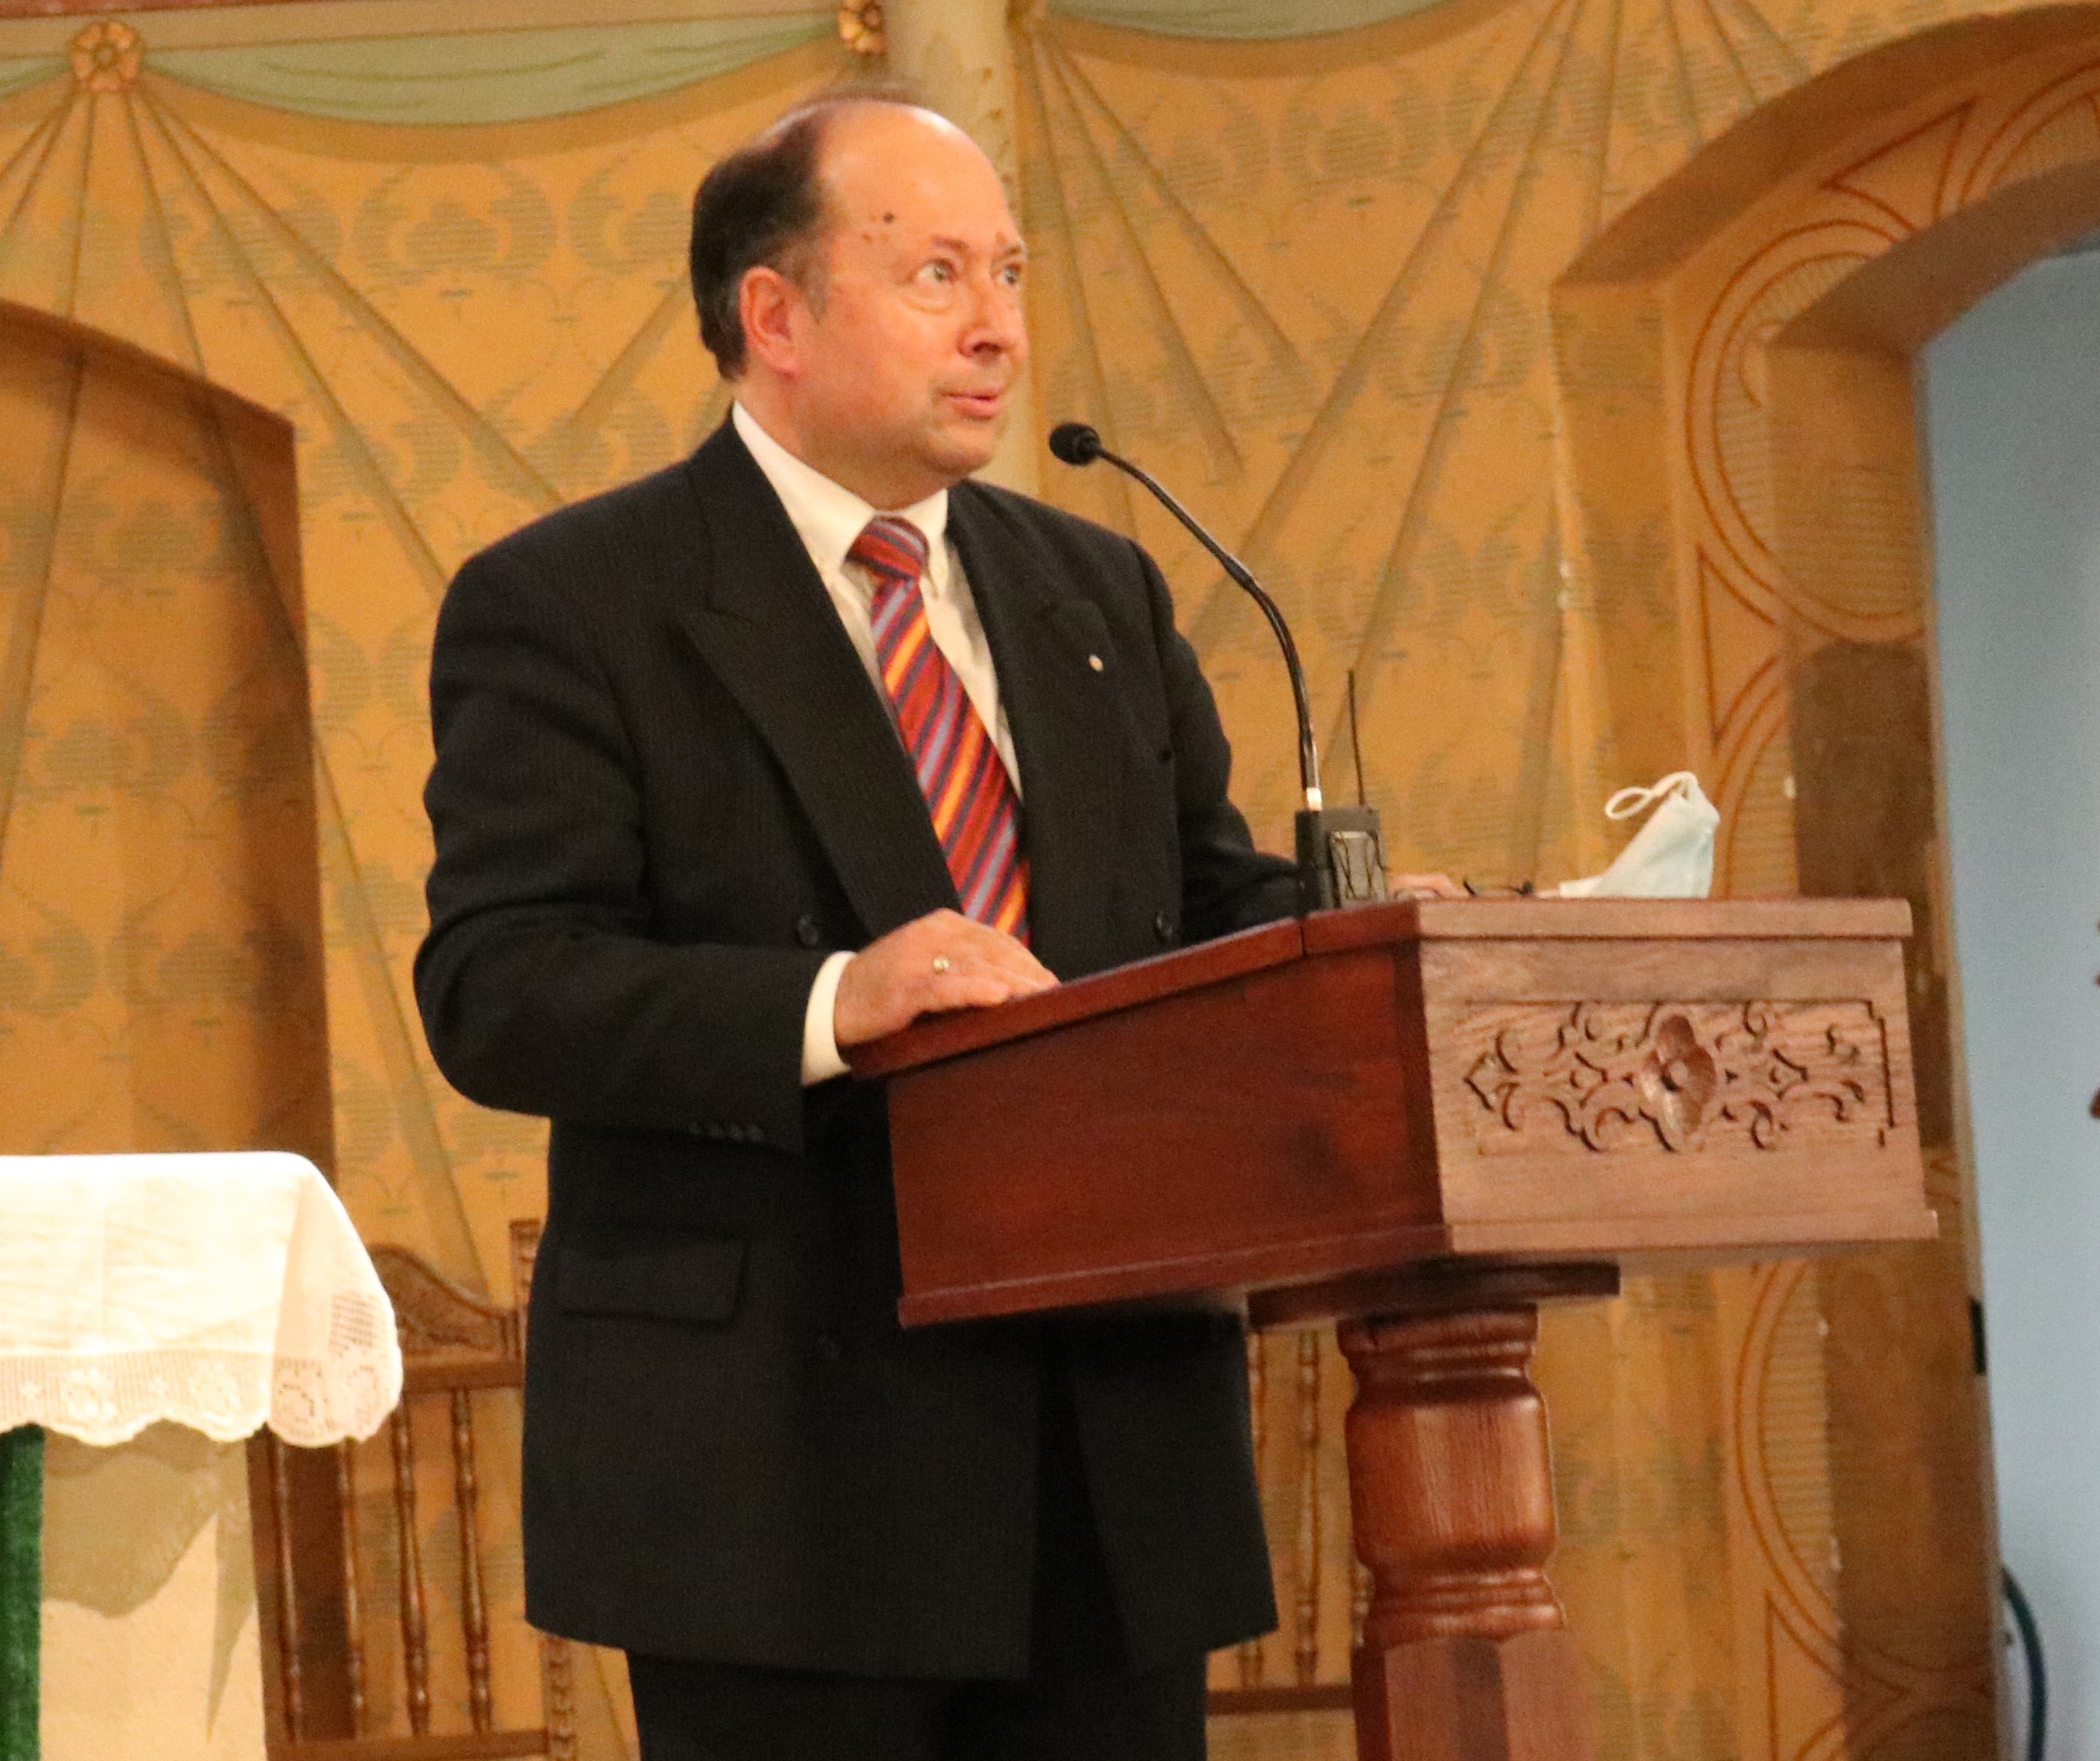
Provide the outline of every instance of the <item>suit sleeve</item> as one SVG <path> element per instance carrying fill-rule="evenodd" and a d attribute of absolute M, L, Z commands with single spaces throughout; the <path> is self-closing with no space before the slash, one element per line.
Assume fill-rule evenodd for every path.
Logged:
<path fill-rule="evenodd" d="M 442 608 L 432 651 L 431 701 L 435 759 L 426 797 L 436 845 L 428 893 L 432 926 L 416 960 L 416 991 L 432 1054 L 453 1086 L 482 1105 L 562 1119 L 663 1129 L 800 1150 L 804 1128 L 801 1069 L 805 1006 L 824 953 L 792 948 L 665 942 L 651 934 L 638 758 L 580 594 L 560 592 L 514 545 L 474 558 L 460 572 Z"/>
<path fill-rule="evenodd" d="M 1295 863 L 1257 850 L 1245 819 L 1229 799 L 1231 752 L 1211 691 L 1191 646 L 1176 627 L 1171 595 L 1155 564 L 1140 551 L 1169 715 L 1176 766 L 1176 805 L 1183 885 L 1182 941 L 1194 942 L 1295 915 L 1299 903 Z"/>

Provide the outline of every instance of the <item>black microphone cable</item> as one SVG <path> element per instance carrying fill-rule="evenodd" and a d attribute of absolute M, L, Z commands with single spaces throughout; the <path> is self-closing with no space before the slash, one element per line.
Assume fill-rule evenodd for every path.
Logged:
<path fill-rule="evenodd" d="M 2048 1693 L 2046 1669 L 2039 1625 L 2024 1593 L 2010 1567 L 2001 1567 L 2003 1592 L 2018 1637 L 2024 1666 L 2027 1720 L 2024 1754 L 2025 1761 L 2044 1761 L 2046 1739 Z"/>

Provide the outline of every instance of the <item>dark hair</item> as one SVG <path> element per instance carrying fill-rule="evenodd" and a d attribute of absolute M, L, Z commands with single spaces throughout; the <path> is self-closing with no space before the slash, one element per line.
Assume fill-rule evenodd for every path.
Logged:
<path fill-rule="evenodd" d="M 827 218 L 819 162 L 824 134 L 834 114 L 848 106 L 869 103 L 913 105 L 917 102 L 906 90 L 885 84 L 827 94 L 792 109 L 758 137 L 714 165 L 695 194 L 690 258 L 691 283 L 703 341 L 726 379 L 739 377 L 746 365 L 746 344 L 739 311 L 740 286 L 748 271 L 757 267 L 770 267 L 796 283 L 820 308 L 823 289 L 822 258 L 813 248 L 820 242 Z"/>

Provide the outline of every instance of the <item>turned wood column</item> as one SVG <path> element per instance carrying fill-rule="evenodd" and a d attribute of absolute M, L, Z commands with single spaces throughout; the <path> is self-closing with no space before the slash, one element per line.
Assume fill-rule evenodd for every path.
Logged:
<path fill-rule="evenodd" d="M 1556 1536 L 1544 1402 L 1527 1373 L 1538 1328 L 1535 1305 L 1515 1304 L 1489 1309 L 1343 1322 L 1338 1335 L 1358 1385 L 1346 1430 L 1357 1550 L 1374 1578 L 1373 1595 L 1354 1665 L 1359 1761 L 1583 1761 L 1590 1754 L 1578 1653 L 1544 1569 Z"/>

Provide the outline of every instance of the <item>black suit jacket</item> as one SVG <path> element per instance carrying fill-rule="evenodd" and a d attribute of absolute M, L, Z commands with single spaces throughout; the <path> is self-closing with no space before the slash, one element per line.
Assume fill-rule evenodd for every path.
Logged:
<path fill-rule="evenodd" d="M 820 962 L 956 898 L 923 801 L 889 717 L 775 494 L 728 426 L 682 466 L 551 515 L 469 561 L 446 598 L 434 647 L 431 928 L 416 969 L 429 1044 L 449 1079 L 475 1101 L 552 1119 L 548 1219 L 530 1316 L 524 1494 L 528 1613 L 543 1628 L 646 1653 L 852 1673 L 1011 1678 L 1026 1672 L 1044 1330 L 1057 1328 L 1098 1526 L 1131 1650 L 1140 1664 L 1235 1641 L 1273 1622 L 1249 1454 L 1241 1337 L 1232 1323 L 1192 1317 L 898 1328 L 897 1248 L 881 1092 L 845 1079 L 802 1088 L 801 1019 Z M 1149 559 L 1125 539 L 1016 495 L 967 483 L 951 492 L 951 524 L 993 652 L 1021 773 L 1034 951 L 1068 978 L 1289 911 L 1289 869 L 1255 851 L 1225 793 L 1229 756 L 1210 695 Z"/>

